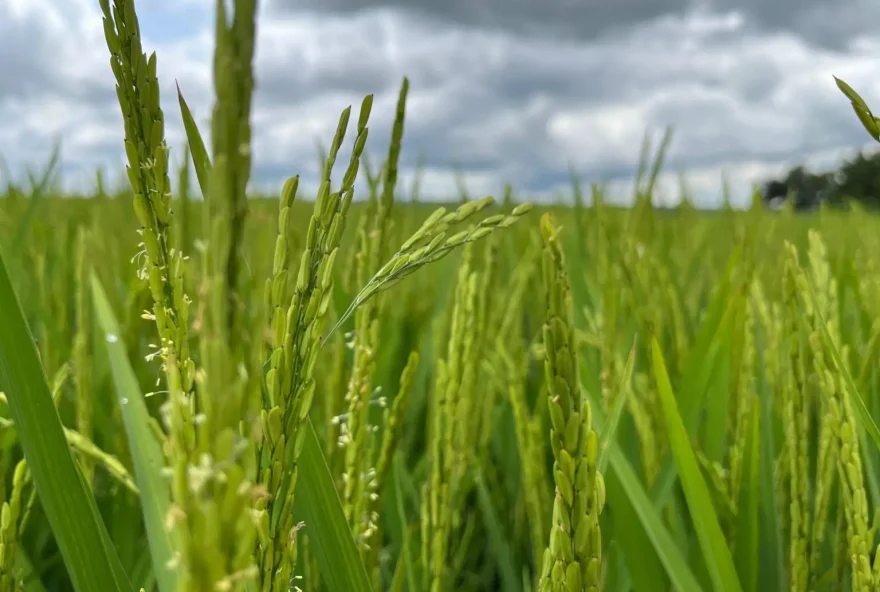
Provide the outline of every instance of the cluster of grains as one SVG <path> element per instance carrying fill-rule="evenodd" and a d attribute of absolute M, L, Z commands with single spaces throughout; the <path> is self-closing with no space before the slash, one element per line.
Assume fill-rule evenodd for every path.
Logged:
<path fill-rule="evenodd" d="M 552 425 L 551 444 L 554 459 L 553 474 L 556 486 L 549 546 L 544 553 L 540 586 L 541 591 L 577 591 L 598 589 L 602 551 L 599 516 L 605 501 L 604 483 L 597 469 L 598 439 L 591 427 L 591 411 L 589 402 L 584 399 L 579 381 L 571 293 L 566 273 L 563 254 L 558 242 L 558 231 L 548 214 L 541 219 L 541 230 L 545 245 L 543 265 L 547 312 L 543 331 L 545 354 L 545 378 L 548 388 L 548 407 Z"/>
<path fill-rule="evenodd" d="M 125 128 L 124 144 L 127 157 L 127 176 L 134 194 L 134 209 L 141 227 L 138 231 L 142 238 L 139 275 L 148 282 L 154 305 L 148 316 L 156 322 L 160 341 L 154 348 L 161 359 L 169 382 L 178 382 L 184 393 L 190 393 L 195 379 L 195 366 L 190 357 L 188 336 L 190 299 L 184 291 L 185 256 L 172 245 L 174 220 L 171 209 L 171 188 L 168 173 L 168 150 L 164 134 L 164 117 L 160 104 L 159 84 L 156 76 L 157 62 L 155 52 L 148 58 L 142 49 L 139 26 L 133 0 L 114 0 L 111 12 L 110 0 L 101 0 L 105 38 L 111 55 L 110 64 L 116 80 L 116 90 Z"/>
<path fill-rule="evenodd" d="M 297 559 L 297 524 L 293 523 L 292 511 L 297 475 L 297 463 L 305 437 L 305 422 L 310 411 L 316 388 L 314 372 L 333 291 L 333 269 L 354 192 L 354 184 L 367 136 L 367 125 L 372 105 L 371 94 L 362 103 L 357 125 L 357 133 L 350 160 L 339 191 L 330 193 L 331 173 L 349 123 L 350 109 L 343 111 L 327 160 L 296 277 L 294 290 L 285 311 L 283 296 L 288 238 L 280 234 L 277 242 L 270 301 L 283 303 L 273 308 L 273 338 L 275 342 L 266 376 L 267 391 L 261 413 L 262 436 L 258 454 L 261 468 L 259 480 L 267 489 L 269 495 L 258 503 L 259 535 L 258 552 L 263 591 L 287 590 Z M 291 180 L 284 188 L 282 211 L 292 203 L 297 183 Z M 286 225 L 286 215 L 282 214 L 281 225 Z"/>
<path fill-rule="evenodd" d="M 783 419 L 786 446 L 785 451 L 788 464 L 786 474 L 789 481 L 789 515 L 790 523 L 789 562 L 791 590 L 807 590 L 809 576 L 808 562 L 809 520 L 809 498 L 808 483 L 809 471 L 808 442 L 810 394 L 806 385 L 807 351 L 800 325 L 801 320 L 798 299 L 798 282 L 801 278 L 796 250 L 789 245 L 784 281 L 785 327 L 788 342 L 786 346 L 788 357 L 782 393 Z"/>
<path fill-rule="evenodd" d="M 154 307 L 143 316 L 156 322 L 160 340 L 148 358 L 160 357 L 166 375 L 168 399 L 163 408 L 168 437 L 164 444 L 170 465 L 172 507 L 165 521 L 175 536 L 177 553 L 172 565 L 156 568 L 178 570 L 181 589 L 230 590 L 258 576 L 251 552 L 257 532 L 247 509 L 251 505 L 253 484 L 249 479 L 249 443 L 240 434 L 240 420 L 247 415 L 247 403 L 256 381 L 244 347 L 247 341 L 241 327 L 238 271 L 240 264 L 246 200 L 245 190 L 250 172 L 250 106 L 256 1 L 236 1 L 231 18 L 223 1 L 217 4 L 214 80 L 217 97 L 212 120 L 213 166 L 202 189 L 207 198 L 208 247 L 204 260 L 203 293 L 210 293 L 200 336 L 202 368 L 197 372 L 189 351 L 189 299 L 184 290 L 185 258 L 172 244 L 179 235 L 173 224 L 168 154 L 164 136 L 164 117 L 160 106 L 155 53 L 148 58 L 141 49 L 139 25 L 132 0 L 115 0 L 111 11 L 110 0 L 102 0 L 104 30 L 125 128 L 128 179 L 134 194 L 134 209 L 142 229 L 141 276 L 148 284 Z M 200 393 L 196 405 L 195 386 Z"/>
<path fill-rule="evenodd" d="M 426 588 L 434 592 L 444 591 L 449 583 L 449 543 L 453 525 L 453 507 L 462 468 L 455 463 L 459 460 L 457 452 L 460 442 L 455 439 L 459 432 L 457 411 L 464 369 L 463 362 L 468 323 L 473 321 L 475 284 L 476 276 L 470 271 L 470 257 L 465 256 L 459 268 L 448 344 L 445 357 L 438 361 L 434 396 L 430 412 L 430 471 L 428 480 L 422 487 L 422 557 L 426 560 L 425 570 L 428 577 Z"/>
<path fill-rule="evenodd" d="M 379 481 L 376 469 L 372 464 L 376 449 L 376 433 L 379 427 L 370 424 L 370 407 L 379 344 L 380 322 L 383 301 L 379 298 L 374 298 L 360 306 L 354 316 L 354 333 L 351 345 L 354 352 L 354 364 L 345 395 L 347 411 L 343 425 L 345 456 L 343 478 L 344 507 L 349 524 L 365 558 L 371 559 L 367 568 L 375 572 L 375 550 L 371 546 L 377 533 L 378 523 L 375 500 L 378 496 Z M 367 215 L 362 218 L 364 224 L 359 233 L 359 250 L 356 256 L 355 271 L 358 285 L 365 285 L 380 267 L 386 251 L 397 177 L 397 169 L 403 133 L 408 80 L 404 79 L 399 96 L 388 156 L 381 177 L 367 174 L 370 191 Z M 384 406 L 385 398 L 381 397 L 377 400 Z"/>

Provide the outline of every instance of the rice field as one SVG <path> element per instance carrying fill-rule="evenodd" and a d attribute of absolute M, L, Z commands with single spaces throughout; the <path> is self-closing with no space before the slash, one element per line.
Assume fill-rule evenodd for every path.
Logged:
<path fill-rule="evenodd" d="M 182 95 L 177 113 L 163 113 L 158 97 L 157 56 L 143 53 L 133 1 L 101 0 L 110 62 L 125 126 L 118 131 L 128 160 L 126 188 L 110 190 L 99 174 L 94 195 L 70 197 L 52 188 L 55 157 L 25 185 L 7 184 L 0 206 L 0 592 L 97 592 L 628 591 L 879 590 L 880 561 L 875 561 L 880 516 L 880 371 L 880 220 L 860 209 L 770 213 L 757 193 L 750 209 L 700 212 L 684 194 L 681 207 L 660 210 L 651 202 L 666 143 L 639 169 L 632 208 L 613 207 L 601 186 L 573 182 L 565 203 L 540 205 L 461 194 L 439 209 L 397 183 L 398 158 L 405 147 L 407 81 L 403 80 L 393 129 L 384 162 L 373 170 L 363 157 L 373 97 L 345 110 L 322 162 L 323 178 L 316 195 L 304 193 L 294 170 L 275 196 L 248 196 L 255 0 L 236 0 L 232 14 L 219 2 L 211 140 L 206 144 Z M 163 121 L 180 116 L 188 130 L 187 165 L 170 171 Z M 878 139 L 878 122 L 852 88 L 838 82 L 868 132 Z"/>

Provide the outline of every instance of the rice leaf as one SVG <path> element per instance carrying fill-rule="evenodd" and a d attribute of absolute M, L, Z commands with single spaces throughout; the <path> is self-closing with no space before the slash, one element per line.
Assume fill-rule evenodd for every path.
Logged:
<path fill-rule="evenodd" d="M 604 475 L 608 507 L 614 522 L 613 544 L 617 547 L 617 555 L 623 562 L 621 580 L 626 580 L 624 590 L 634 590 L 638 592 L 652 592 L 659 587 L 668 590 L 671 577 L 667 573 L 678 574 L 678 568 L 667 564 L 656 550 L 654 542 L 648 535 L 648 527 L 644 524 L 646 520 L 635 508 L 637 494 L 631 492 L 629 488 L 643 488 L 628 461 L 623 456 L 622 460 L 628 467 L 615 469 L 614 463 L 610 463 L 609 469 Z M 663 548 L 679 551 L 657 516 L 657 522 L 664 530 L 666 539 Z M 687 565 L 680 553 L 676 553 L 681 561 L 678 565 L 687 569 Z M 698 590 L 699 586 L 683 589 Z M 614 454 L 609 454 L 610 460 Z"/>
<path fill-rule="evenodd" d="M 678 469 L 678 473 L 707 568 L 715 589 L 719 591 L 741 592 L 741 588 L 731 554 L 720 526 L 717 515 L 711 503 L 710 493 L 701 473 L 686 430 L 677 406 L 659 344 L 655 337 L 652 341 L 652 354 L 659 397 L 663 408 L 670 447 Z"/>
<path fill-rule="evenodd" d="M 618 396 L 613 407 L 607 424 L 602 432 L 599 444 L 599 453 L 597 461 L 597 468 L 599 472 L 604 472 L 606 466 L 608 461 L 608 453 L 610 445 L 614 438 L 627 400 L 630 386 L 630 382 L 634 367 L 635 359 L 635 342 L 630 351 L 620 384 Z"/>
<path fill-rule="evenodd" d="M 731 329 L 719 352 L 720 359 L 710 393 L 706 401 L 706 416 L 702 428 L 701 450 L 709 461 L 722 462 L 728 445 L 727 439 L 733 380 L 738 377 L 740 360 L 743 346 L 745 311 L 743 298 L 732 299 Z"/>
<path fill-rule="evenodd" d="M 705 347 L 700 355 L 694 354 L 686 368 L 680 384 L 679 399 L 683 421 L 689 435 L 695 435 L 699 425 L 700 416 L 706 394 L 717 375 L 721 362 L 723 349 L 729 337 L 733 308 L 733 303 L 725 299 L 726 310 L 722 318 L 716 323 L 712 312 L 705 323 L 713 328 L 710 332 L 711 338 L 705 345 L 695 345 L 694 348 Z M 651 497 L 659 507 L 664 506 L 672 492 L 677 479 L 677 470 L 671 451 L 666 451 L 659 475 L 651 489 Z M 698 338 L 697 344 L 702 343 L 702 338 Z"/>
<path fill-rule="evenodd" d="M 209 155 L 194 118 L 182 94 L 179 84 L 176 84 L 179 104 L 192 160 L 201 192 L 204 198 L 207 198 L 208 194 L 207 190 L 212 166 Z"/>
<path fill-rule="evenodd" d="M 411 531 L 407 529 L 404 536 L 404 551 L 399 555 L 389 590 L 392 592 L 403 592 L 408 589 L 408 584 L 411 580 L 407 574 L 407 568 L 406 564 L 411 535 Z"/>
<path fill-rule="evenodd" d="M 93 497 L 78 469 L 66 440 L 60 417 L 54 405 L 38 354 L 20 304 L 13 290 L 2 255 L 0 255 L 0 344 L 0 390 L 6 393 L 11 413 L 37 492 L 76 592 L 133 592 L 117 554 L 111 543 Z"/>
<path fill-rule="evenodd" d="M 520 582 L 513 565 L 512 553 L 503 532 L 499 517 L 493 505 L 492 497 L 487 487 L 481 470 L 475 465 L 474 470 L 474 477 L 479 505 L 488 532 L 490 551 L 497 559 L 503 590 L 513 592 L 520 591 Z"/>
<path fill-rule="evenodd" d="M 309 538 L 310 548 L 318 563 L 323 581 L 329 590 L 337 590 L 349 592 L 370 592 L 372 588 L 365 568 L 346 520 L 342 505 L 311 420 L 307 418 L 302 428 L 306 430 L 302 452 L 299 459 L 299 477 L 296 484 L 296 502 L 293 509 L 296 520 L 305 523 L 304 531 Z"/>
<path fill-rule="evenodd" d="M 661 564 L 668 576 L 673 589 L 681 592 L 700 591 L 701 587 L 691 570 L 685 558 L 664 524 L 655 506 L 645 490 L 634 469 L 617 444 L 612 441 L 609 450 L 609 470 L 605 476 L 608 503 L 611 508 L 617 527 L 614 532 L 637 591 L 652 592 L 660 587 L 658 583 L 663 581 L 663 572 L 658 569 L 657 562 Z M 602 430 L 605 419 L 601 407 L 590 394 L 595 428 Z"/>
<path fill-rule="evenodd" d="M 400 524 L 405 525 L 408 523 L 404 506 L 404 495 L 401 481 L 404 470 L 403 462 L 399 452 L 395 452 L 393 464 L 394 465 L 393 476 L 396 506 L 396 510 Z M 404 526 L 403 548 L 401 554 L 401 558 L 404 563 L 409 590 L 414 590 L 417 580 L 415 574 L 414 563 L 410 547 L 410 530 Z"/>
<path fill-rule="evenodd" d="M 754 592 L 758 591 L 759 547 L 759 532 L 758 517 L 759 513 L 760 459 L 760 408 L 758 399 L 753 397 L 748 423 L 748 427 L 744 458 L 744 480 L 740 492 L 738 507 L 735 550 L 734 556 L 739 577 L 745 591 Z"/>
<path fill-rule="evenodd" d="M 774 481 L 774 461 L 777 455 L 771 419 L 773 408 L 772 394 L 768 387 L 764 363 L 756 363 L 758 393 L 762 420 L 759 427 L 761 452 L 759 461 L 760 483 L 760 540 L 761 545 L 760 566 L 761 579 L 771 590 L 783 590 L 786 586 L 786 571 L 785 571 L 782 522 L 778 511 L 779 505 L 776 485 Z M 763 352 L 765 344 L 764 326 L 758 323 L 756 327 L 755 338 L 756 352 Z"/>
<path fill-rule="evenodd" d="M 147 534 L 154 573 L 160 592 L 172 592 L 178 589 L 176 572 L 168 567 L 174 556 L 174 548 L 170 535 L 163 526 L 170 507 L 170 496 L 167 483 L 161 473 L 164 463 L 161 447 L 149 425 L 151 419 L 141 390 L 127 355 L 125 345 L 120 338 L 121 330 L 98 277 L 93 273 L 91 277 L 91 286 L 97 321 L 101 330 L 125 429 L 134 465 L 135 478 L 140 492 L 139 496 Z"/>
<path fill-rule="evenodd" d="M 611 449 L 609 460 L 614 479 L 607 479 L 609 497 L 608 501 L 617 516 L 624 501 L 628 502 L 629 508 L 638 521 L 653 549 L 666 571 L 672 585 L 671 589 L 684 592 L 702 590 L 697 580 L 643 487 L 633 467 L 616 446 Z M 630 573 L 637 584 L 637 575 L 649 576 L 645 553 L 634 553 L 634 549 L 628 548 L 636 533 L 632 529 L 633 522 L 626 522 L 627 529 L 618 533 L 625 557 L 630 566 Z M 656 590 L 658 579 L 648 578 L 647 585 L 641 587 L 636 585 L 637 590 Z M 615 478 L 624 496 L 618 495 L 617 486 L 611 487 Z"/>

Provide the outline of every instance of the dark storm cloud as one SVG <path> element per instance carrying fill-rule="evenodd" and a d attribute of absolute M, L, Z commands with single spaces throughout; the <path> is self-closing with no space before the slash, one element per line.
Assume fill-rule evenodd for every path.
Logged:
<path fill-rule="evenodd" d="M 569 162 L 588 179 L 618 179 L 633 175 L 643 132 L 673 125 L 677 131 L 668 162 L 672 171 L 758 161 L 780 162 L 865 140 L 831 80 L 834 59 L 845 67 L 846 56 L 811 45 L 794 34 L 768 33 L 774 12 L 765 14 L 766 27 L 757 27 L 741 13 L 721 13 L 721 4 L 715 13 L 706 9 L 648 19 L 592 40 L 524 34 L 506 30 L 457 25 L 451 18 L 443 19 L 385 8 L 344 13 L 288 12 L 265 27 L 260 53 L 260 101 L 267 126 L 256 154 L 291 165 L 314 167 L 314 137 L 328 143 L 340 109 L 370 92 L 376 93 L 368 150 L 381 160 L 390 132 L 397 89 L 404 74 L 412 80 L 401 169 L 412 170 L 422 154 L 435 169 L 494 178 L 496 192 L 506 180 L 523 190 L 543 191 L 567 180 Z M 268 124 L 281 118 L 310 123 L 287 128 Z"/>
<path fill-rule="evenodd" d="M 270 0 L 270 4 L 277 10 L 294 12 L 307 10 L 322 13 L 349 14 L 366 9 L 383 7 L 403 10 L 422 17 L 470 27 L 508 31 L 515 34 L 543 36 L 555 39 L 591 40 L 636 25 L 670 15 L 680 15 L 691 10 L 704 10 L 716 13 L 740 11 L 752 26 L 767 31 L 790 31 L 822 46 L 843 47 L 852 36 L 871 33 L 880 20 L 880 4 L 871 0 L 589 0 L 336 0 Z"/>
<path fill-rule="evenodd" d="M 83 58 L 92 57 L 83 53 L 78 55 L 75 49 L 88 50 L 76 43 L 76 37 L 83 34 L 82 23 L 76 20 L 76 4 L 72 2 L 53 5 L 49 11 L 34 9 L 17 15 L 13 6 L 0 1 L 0 98 L 0 102 L 13 101 L 25 104 L 37 98 L 52 95 L 89 103 L 104 108 L 111 106 L 115 100 L 111 80 L 112 76 L 92 77 L 87 69 L 84 73 L 80 68 Z"/>
<path fill-rule="evenodd" d="M 52 86 L 51 73 L 46 69 L 47 57 L 43 51 L 47 44 L 47 32 L 37 15 L 23 19 L 14 27 L 0 27 L 0 73 L 0 102 L 13 99 L 24 100 L 39 94 Z M 0 3 L 0 23 L 12 21 L 11 7 Z"/>
<path fill-rule="evenodd" d="M 790 31 L 817 45 L 838 49 L 845 48 L 849 40 L 855 36 L 875 33 L 880 17 L 880 4 L 871 0 L 714 0 L 709 3 L 713 8 L 723 10 L 740 10 L 757 26 L 767 31 Z"/>
<path fill-rule="evenodd" d="M 349 14 L 356 11 L 376 7 L 402 9 L 430 19 L 439 19 L 460 25 L 491 29 L 500 29 L 522 34 L 583 39 L 593 37 L 616 27 L 626 26 L 668 14 L 683 11 L 691 4 L 690 0 L 616 0 L 612 2 L 601 0 L 415 0 L 270 0 L 278 9 L 291 11 L 312 10 L 319 12 Z"/>

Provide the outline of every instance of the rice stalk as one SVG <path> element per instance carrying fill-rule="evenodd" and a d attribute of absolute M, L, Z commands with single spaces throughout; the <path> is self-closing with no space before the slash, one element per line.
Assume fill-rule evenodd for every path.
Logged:
<path fill-rule="evenodd" d="M 539 591 L 597 590 L 600 585 L 602 546 L 599 518 L 605 499 L 604 480 L 596 470 L 598 439 L 591 426 L 591 409 L 581 392 L 575 346 L 572 298 L 565 269 L 563 253 L 558 242 L 558 231 L 549 215 L 545 214 L 541 220 L 541 230 L 544 241 L 544 284 L 546 292 L 546 319 L 543 330 L 545 352 L 545 378 L 548 389 L 548 407 L 552 425 L 550 441 L 554 459 L 553 474 L 556 487 L 549 546 L 544 553 Z"/>
<path fill-rule="evenodd" d="M 116 82 L 116 91 L 125 129 L 124 143 L 127 159 L 126 172 L 134 197 L 134 208 L 140 227 L 138 231 L 142 239 L 136 259 L 138 263 L 138 277 L 148 285 L 153 301 L 153 311 L 144 315 L 156 323 L 160 339 L 151 357 L 159 357 L 168 383 L 179 383 L 184 394 L 191 394 L 195 377 L 195 365 L 189 355 L 188 316 L 190 301 L 184 290 L 185 258 L 181 250 L 173 245 L 173 218 L 171 208 L 171 188 L 168 174 L 169 152 L 164 135 L 164 116 L 160 104 L 159 84 L 156 75 L 157 61 L 155 52 L 148 57 L 142 50 L 140 30 L 133 0 L 113 0 L 112 8 L 109 0 L 100 0 L 106 43 L 110 53 L 110 63 Z"/>
<path fill-rule="evenodd" d="M 809 479 L 808 435 L 810 394 L 806 386 L 806 349 L 802 335 L 802 321 L 797 300 L 797 289 L 799 264 L 796 250 L 789 244 L 786 249 L 784 285 L 786 310 L 785 329 L 787 336 L 788 362 L 784 379 L 783 402 L 784 408 L 783 417 L 788 465 L 786 475 L 789 481 L 789 508 L 790 530 L 789 554 L 790 586 L 791 592 L 800 592 L 808 589 L 810 578 L 809 564 L 810 508 L 808 485 Z"/>
<path fill-rule="evenodd" d="M 297 561 L 296 532 L 302 527 L 292 522 L 292 508 L 297 475 L 297 463 L 304 437 L 303 424 L 310 410 L 316 387 L 314 372 L 333 289 L 333 270 L 353 193 L 360 158 L 367 136 L 367 125 L 373 98 L 369 94 L 362 103 L 357 126 L 357 134 L 349 165 L 339 192 L 330 192 L 331 172 L 348 126 L 350 108 L 343 111 L 329 154 L 307 233 L 305 246 L 296 276 L 295 289 L 287 309 L 282 345 L 272 351 L 265 379 L 266 391 L 261 417 L 261 440 L 257 457 L 260 463 L 259 482 L 265 486 L 268 496 L 258 502 L 259 524 L 258 563 L 264 592 L 286 589 Z"/>

